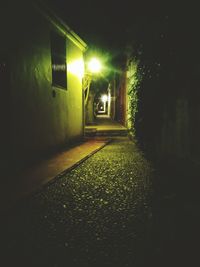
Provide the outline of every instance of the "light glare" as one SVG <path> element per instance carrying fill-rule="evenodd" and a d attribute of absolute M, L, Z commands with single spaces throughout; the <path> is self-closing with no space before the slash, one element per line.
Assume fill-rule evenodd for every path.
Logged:
<path fill-rule="evenodd" d="M 105 103 L 108 99 L 108 96 L 106 95 L 102 95 L 101 100 L 103 100 L 101 101 Z"/>
<path fill-rule="evenodd" d="M 89 70 L 93 73 L 97 73 L 100 72 L 100 71 L 102 67 L 100 61 L 96 58 L 92 58 L 88 64 L 88 66 Z"/>
<path fill-rule="evenodd" d="M 77 76 L 81 79 L 83 78 L 84 74 L 84 63 L 82 59 L 77 59 L 79 60 L 76 60 L 68 64 L 68 68 L 69 72 Z"/>

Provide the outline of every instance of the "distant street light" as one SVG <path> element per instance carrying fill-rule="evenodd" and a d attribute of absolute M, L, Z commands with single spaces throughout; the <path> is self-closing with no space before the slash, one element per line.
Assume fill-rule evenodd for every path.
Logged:
<path fill-rule="evenodd" d="M 104 102 L 108 101 L 108 96 L 106 95 L 102 95 L 102 96 L 101 98 L 102 102 L 106 103 Z"/>

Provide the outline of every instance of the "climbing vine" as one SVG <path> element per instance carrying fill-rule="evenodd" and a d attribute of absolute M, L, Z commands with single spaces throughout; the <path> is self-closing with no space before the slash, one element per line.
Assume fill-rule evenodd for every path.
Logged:
<path fill-rule="evenodd" d="M 136 114 L 138 110 L 138 91 L 142 78 L 142 72 L 139 67 L 139 62 L 137 59 L 133 58 L 131 58 L 128 63 L 127 74 L 127 79 L 128 99 L 128 121 L 127 125 L 131 135 L 134 135 L 135 133 L 135 122 Z"/>

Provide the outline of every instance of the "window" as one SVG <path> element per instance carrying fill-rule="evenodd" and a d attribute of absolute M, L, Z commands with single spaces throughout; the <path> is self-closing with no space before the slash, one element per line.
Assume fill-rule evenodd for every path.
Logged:
<path fill-rule="evenodd" d="M 67 75 L 66 56 L 66 38 L 63 36 L 62 36 L 55 32 L 52 32 L 51 35 L 51 52 L 52 72 L 52 85 L 58 87 L 65 89 L 67 89 Z"/>

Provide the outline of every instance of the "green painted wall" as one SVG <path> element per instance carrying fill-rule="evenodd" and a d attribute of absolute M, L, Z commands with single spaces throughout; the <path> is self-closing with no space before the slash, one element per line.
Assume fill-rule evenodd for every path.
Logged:
<path fill-rule="evenodd" d="M 14 15 L 12 23 L 10 22 L 7 29 L 15 27 L 15 32 L 10 39 L 7 39 L 10 44 L 12 38 L 12 47 L 7 50 L 7 57 L 10 63 L 9 97 L 7 99 L 10 113 L 6 120 L 10 120 L 10 130 L 11 136 L 6 139 L 0 141 L 6 143 L 6 147 L 10 151 L 8 160 L 14 163 L 14 167 L 23 167 L 33 161 L 70 143 L 75 140 L 81 139 L 83 134 L 83 109 L 82 86 L 82 77 L 74 73 L 67 72 L 67 90 L 65 90 L 52 86 L 51 61 L 50 36 L 50 32 L 57 29 L 50 22 L 33 8 L 28 8 L 26 13 L 14 13 L 21 16 L 19 21 L 13 24 L 17 15 Z M 66 38 L 67 65 L 76 61 L 83 62 L 83 52 L 70 39 Z"/>

